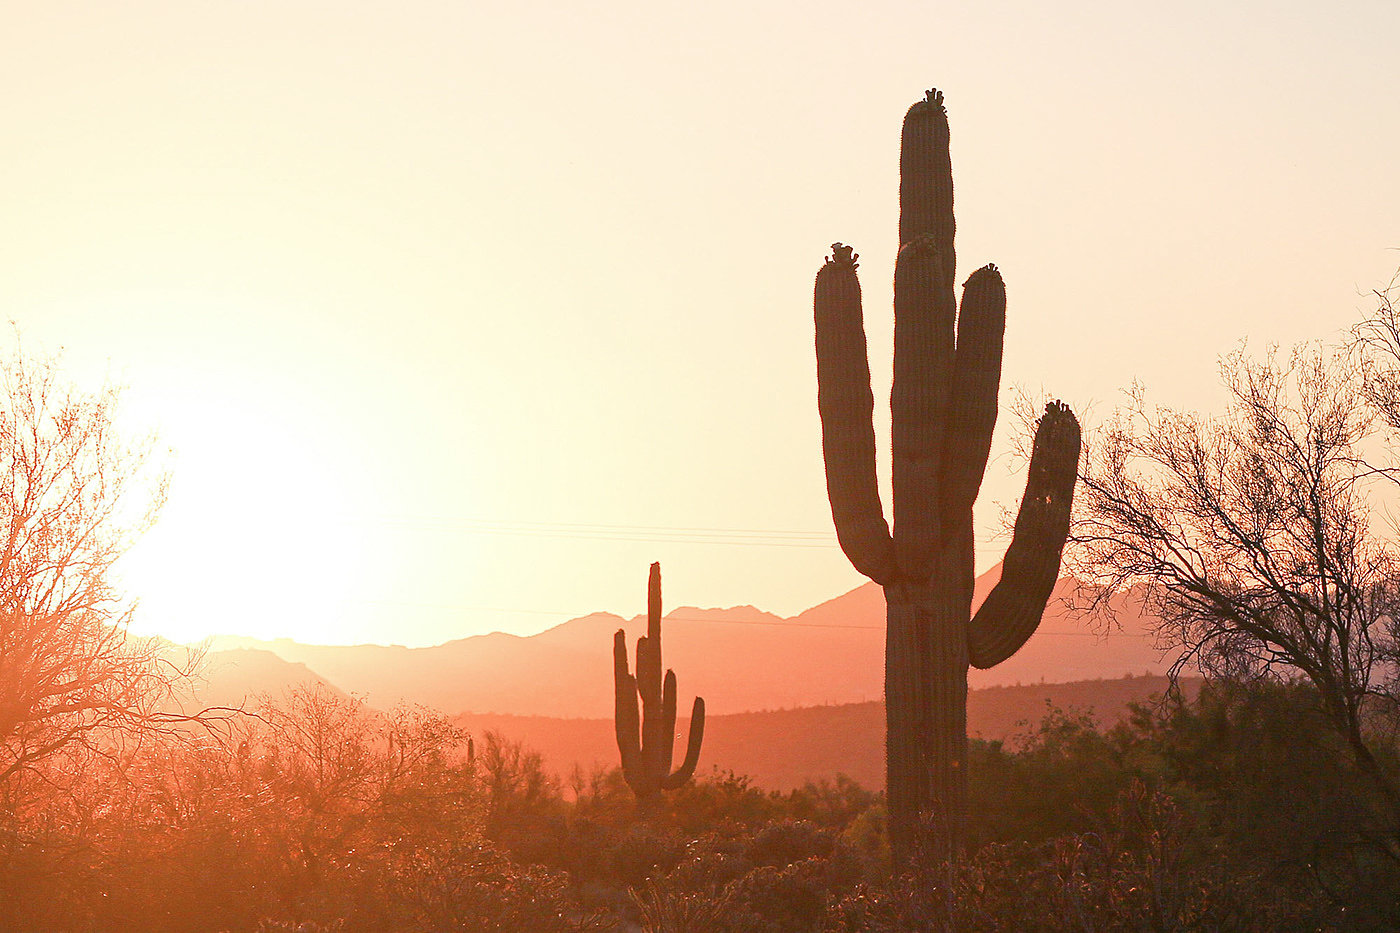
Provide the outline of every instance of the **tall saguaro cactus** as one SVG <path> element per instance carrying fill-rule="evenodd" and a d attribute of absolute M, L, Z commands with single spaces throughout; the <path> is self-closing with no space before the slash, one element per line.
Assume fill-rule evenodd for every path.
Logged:
<path fill-rule="evenodd" d="M 854 250 L 838 243 L 816 278 L 814 302 L 819 405 L 829 497 L 839 542 L 855 568 L 883 586 L 887 603 L 886 669 L 887 785 L 891 843 L 900 865 L 918 856 L 953 856 L 963 841 L 967 803 L 966 693 L 968 665 L 988 669 L 1014 654 L 1037 627 L 1058 575 L 1080 450 L 1080 426 L 1071 411 L 1059 401 L 1049 404 L 1036 426 L 1028 481 L 999 583 L 973 616 L 974 550 L 972 511 L 986 465 L 997 412 L 1006 303 L 1003 279 L 994 264 L 980 268 L 965 282 L 960 311 L 954 294 L 953 195 L 948 123 L 941 92 L 933 90 L 910 108 L 904 120 L 900 164 L 900 244 L 894 280 L 894 376 L 891 396 L 893 533 L 885 519 L 877 483 L 873 402 Z"/>
<path fill-rule="evenodd" d="M 615 726 L 625 779 L 639 800 L 650 800 L 660 791 L 679 788 L 694 775 L 703 737 L 705 708 L 703 698 L 694 700 L 686 755 L 679 768 L 672 772 L 673 750 L 677 709 L 677 684 L 674 672 L 668 669 L 662 677 L 661 642 L 661 583 L 659 562 L 650 566 L 648 586 L 648 633 L 638 639 L 635 677 L 629 670 L 625 631 L 617 630 L 614 638 Z"/>

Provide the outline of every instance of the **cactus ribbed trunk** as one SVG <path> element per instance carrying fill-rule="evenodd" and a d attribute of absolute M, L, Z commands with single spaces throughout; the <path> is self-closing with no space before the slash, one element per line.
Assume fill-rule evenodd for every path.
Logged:
<path fill-rule="evenodd" d="M 888 803 L 892 849 L 898 867 L 919 858 L 954 858 L 965 839 L 967 800 L 966 692 L 968 666 L 990 667 L 1011 656 L 1034 632 L 1058 575 L 1080 449 L 1079 424 L 1066 406 L 1051 402 L 1037 424 L 1027 485 L 1003 567 L 1002 579 L 973 617 L 974 548 L 972 511 L 986 465 L 997 413 L 1007 294 L 1000 273 L 992 264 L 975 271 L 965 283 L 960 311 L 954 294 L 953 196 L 947 120 L 941 93 L 931 91 L 906 114 L 901 147 L 901 246 L 896 264 L 894 379 L 891 393 L 893 529 L 886 523 L 876 478 L 873 406 L 855 252 L 838 242 L 817 277 L 814 296 L 819 406 L 828 492 L 839 542 L 855 568 L 883 586 L 887 601 L 886 686 Z"/>
<path fill-rule="evenodd" d="M 894 584 L 885 589 L 887 604 L 886 662 L 887 786 L 888 809 L 891 814 L 919 814 L 918 820 L 891 818 L 889 828 L 892 848 L 896 852 L 940 858 L 949 857 L 965 837 L 967 782 L 966 706 L 968 658 L 960 620 L 966 620 L 967 608 L 943 588 L 925 584 Z"/>

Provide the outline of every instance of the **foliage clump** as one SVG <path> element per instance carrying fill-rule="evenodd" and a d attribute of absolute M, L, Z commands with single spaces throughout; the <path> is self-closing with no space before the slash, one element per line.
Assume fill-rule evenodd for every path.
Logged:
<path fill-rule="evenodd" d="M 1086 715 L 1052 709 L 1012 743 L 973 741 L 970 750 L 980 789 L 1015 806 L 978 806 L 964 859 L 892 874 L 882 797 L 843 778 L 782 792 L 762 790 L 740 775 L 713 771 L 654 807 L 641 807 L 617 769 L 574 778 L 568 793 L 543 770 L 539 756 L 502 735 L 482 736 L 470 758 L 462 735 L 441 717 L 419 710 L 378 711 L 326 691 L 300 691 L 269 705 L 231 741 L 143 747 L 55 801 L 42 819 L 0 813 L 0 928 L 43 931 L 462 930 L 829 931 L 1060 929 L 1371 930 L 1400 926 L 1400 870 L 1373 833 L 1383 799 L 1342 752 L 1314 698 L 1303 686 L 1262 683 L 1204 688 L 1198 696 L 1139 706 L 1129 720 L 1105 732 Z"/>

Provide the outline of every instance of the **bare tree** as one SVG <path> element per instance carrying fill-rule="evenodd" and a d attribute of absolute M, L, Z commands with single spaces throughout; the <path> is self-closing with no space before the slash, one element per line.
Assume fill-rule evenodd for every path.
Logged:
<path fill-rule="evenodd" d="M 469 737 L 443 715 L 420 708 L 400 707 L 388 712 L 375 711 L 360 700 L 337 694 L 323 685 L 294 686 L 280 699 L 265 698 L 241 750 L 260 778 L 255 796 L 272 804 L 261 820 L 262 830 L 271 841 L 270 856 L 281 862 L 295 889 L 305 891 L 326 883 L 328 874 L 358 850 L 367 861 L 389 856 L 390 843 L 413 840 L 416 845 L 442 844 L 479 831 L 481 812 L 475 791 L 475 768 L 465 753 Z"/>
<path fill-rule="evenodd" d="M 1361 368 L 1361 389 L 1365 398 L 1391 429 L 1400 430 L 1400 314 L 1394 302 L 1400 294 L 1400 272 L 1396 272 L 1385 288 L 1372 291 L 1377 304 L 1375 312 L 1352 328 L 1350 347 Z"/>
<path fill-rule="evenodd" d="M 111 386 L 88 394 L 63 381 L 52 359 L 34 359 L 17 350 L 0 364 L 0 789 L 6 796 L 0 806 L 13 807 L 15 784 L 37 769 L 68 760 L 77 752 L 111 749 L 117 740 L 169 730 L 190 717 L 170 713 L 172 693 L 190 674 L 196 659 L 154 639 L 138 639 L 127 632 L 134 605 L 117 589 L 113 565 L 155 517 L 165 498 L 166 478 L 152 464 L 150 440 L 126 443 L 112 423 L 120 392 Z"/>
<path fill-rule="evenodd" d="M 1394 740 L 1379 728 L 1397 709 L 1396 610 L 1400 550 L 1378 527 L 1394 485 L 1376 459 L 1383 452 L 1376 407 L 1368 402 L 1365 372 L 1350 354 L 1307 345 L 1288 355 L 1249 356 L 1242 349 L 1222 359 L 1221 372 L 1229 396 L 1225 412 L 1217 418 L 1150 406 L 1140 386 L 1132 388 L 1128 405 L 1085 448 L 1070 567 L 1101 607 L 1112 594 L 1132 590 L 1161 621 L 1159 634 L 1180 650 L 1177 671 L 1190 664 L 1212 677 L 1280 679 L 1308 684 L 1351 761 L 1376 788 L 1388 828 L 1384 848 L 1400 859 L 1400 778 L 1394 768 Z"/>

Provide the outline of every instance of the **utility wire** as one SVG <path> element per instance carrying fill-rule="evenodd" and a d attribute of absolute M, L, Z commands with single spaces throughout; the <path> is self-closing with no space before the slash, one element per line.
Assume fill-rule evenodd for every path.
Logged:
<path fill-rule="evenodd" d="M 801 627 L 808 628 L 879 631 L 886 627 L 882 625 L 833 624 L 801 622 L 790 619 L 760 620 L 709 618 L 666 615 L 663 621 L 705 624 L 750 625 L 778 627 Z M 564 617 L 568 622 L 581 617 L 570 612 L 538 609 L 519 609 L 389 600 L 358 600 L 357 603 L 439 609 L 449 611 L 491 612 L 506 614 L 531 614 Z M 1036 631 L 1039 635 L 1056 637 L 1131 638 L 1148 638 L 1152 636 L 1147 633 L 1110 632 L 1106 633 L 1086 632 Z"/>
<path fill-rule="evenodd" d="M 506 521 L 429 516 L 404 515 L 349 519 L 355 522 L 424 527 L 477 534 L 649 542 L 836 549 L 833 532 L 702 527 L 654 526 L 572 522 Z M 536 609 L 522 609 L 386 600 L 356 600 L 365 604 L 418 607 L 452 611 L 487 612 L 509 614 L 549 615 L 569 619 L 578 618 L 572 612 Z M 666 620 L 703 624 L 749 625 L 865 630 L 882 630 L 885 626 L 808 623 L 785 620 L 772 621 L 665 616 Z M 1131 638 L 1151 638 L 1149 633 L 1045 632 L 1037 634 L 1054 637 Z"/>
<path fill-rule="evenodd" d="M 346 522 L 412 527 L 472 534 L 650 542 L 828 549 L 838 548 L 832 532 L 797 531 L 729 528 L 600 524 L 594 523 L 499 521 L 428 516 L 382 516 L 377 518 L 347 517 Z"/>

